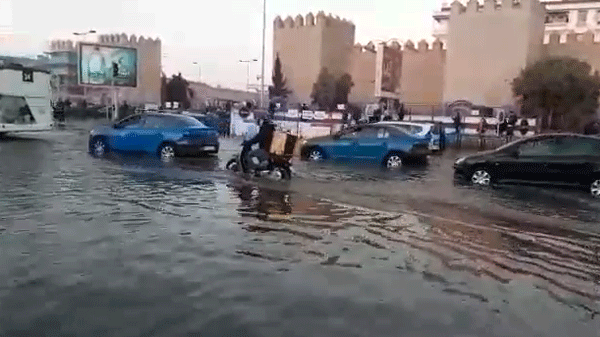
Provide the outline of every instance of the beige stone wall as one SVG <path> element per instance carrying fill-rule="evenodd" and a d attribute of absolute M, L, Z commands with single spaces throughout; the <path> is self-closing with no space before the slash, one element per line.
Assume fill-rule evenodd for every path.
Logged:
<path fill-rule="evenodd" d="M 361 105 L 375 102 L 374 101 L 375 83 L 376 52 L 363 47 L 357 43 L 351 55 L 351 69 L 350 74 L 354 84 L 349 96 L 349 101 L 352 103 Z"/>
<path fill-rule="evenodd" d="M 326 67 L 332 72 L 338 74 L 349 70 L 351 61 L 350 55 L 354 41 L 354 26 L 351 22 L 330 16 L 326 16 L 322 11 L 315 16 L 311 13 L 304 17 L 299 15 L 294 19 L 288 16 L 284 21 L 278 16 L 274 21 L 273 60 L 278 54 L 281 60 L 283 73 L 287 80 L 289 89 L 293 91 L 289 98 L 290 103 L 309 103 L 313 85 L 322 67 Z"/>
<path fill-rule="evenodd" d="M 213 87 L 206 84 L 192 81 L 188 83 L 190 84 L 189 88 L 193 91 L 194 95 L 191 99 L 191 104 L 193 109 L 199 109 L 205 107 L 206 101 L 219 100 L 224 100 L 238 102 L 243 102 L 252 101 L 259 102 L 259 94 L 255 92 L 249 92 L 225 88 Z"/>
<path fill-rule="evenodd" d="M 98 36 L 97 43 L 104 45 L 129 47 L 137 49 L 138 61 L 138 76 L 136 88 L 127 88 L 123 87 L 119 88 L 119 102 L 127 101 L 128 105 L 160 104 L 161 68 L 162 50 L 161 41 L 158 39 L 139 37 L 139 40 L 134 34 L 129 37 L 125 34 L 113 34 L 111 35 L 102 35 Z M 86 96 L 90 101 L 98 102 L 102 102 L 101 96 L 113 97 L 109 88 L 99 88 L 90 86 L 87 90 Z M 56 40 L 50 42 L 50 51 L 66 51 L 77 52 L 77 44 L 69 40 Z"/>
<path fill-rule="evenodd" d="M 449 28 L 444 90 L 444 102 L 450 102 L 461 99 L 465 99 L 477 104 L 489 106 L 498 106 L 514 103 L 510 83 L 529 62 L 533 62 L 541 57 L 544 29 L 545 8 L 536 0 L 521 0 L 520 5 L 514 5 L 512 0 L 503 0 L 498 7 L 493 0 L 485 0 L 483 8 L 479 10 L 477 0 L 470 0 L 466 7 L 456 1 L 452 5 Z"/>
<path fill-rule="evenodd" d="M 444 77 L 444 68 L 446 53 L 440 41 L 435 41 L 430 48 L 426 41 L 419 42 L 417 49 L 410 41 L 405 44 L 403 52 L 401 85 L 402 91 L 402 101 L 410 105 L 416 104 L 421 105 L 440 106 L 443 101 Z"/>
<path fill-rule="evenodd" d="M 549 43 L 543 46 L 544 57 L 573 57 L 586 62 L 590 64 L 594 70 L 600 70 L 600 43 L 594 41 L 594 33 L 589 31 L 583 34 L 568 34 L 565 43 L 560 43 L 560 35 L 551 33 Z"/>

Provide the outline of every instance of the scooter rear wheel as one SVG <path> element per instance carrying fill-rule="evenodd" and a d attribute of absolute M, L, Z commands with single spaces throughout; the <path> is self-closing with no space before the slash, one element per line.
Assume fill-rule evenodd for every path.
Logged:
<path fill-rule="evenodd" d="M 276 166 L 273 170 L 271 174 L 271 175 L 275 180 L 280 181 L 287 181 L 291 180 L 291 170 L 288 168 Z"/>
<path fill-rule="evenodd" d="M 239 171 L 239 166 L 238 161 L 234 158 L 230 160 L 229 161 L 225 167 L 228 171 L 229 170 L 236 172 Z"/>

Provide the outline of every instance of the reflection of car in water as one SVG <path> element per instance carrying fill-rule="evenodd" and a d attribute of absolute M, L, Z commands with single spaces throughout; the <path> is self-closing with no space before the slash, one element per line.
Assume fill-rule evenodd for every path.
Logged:
<path fill-rule="evenodd" d="M 292 212 L 293 208 L 290 198 L 289 192 L 261 188 L 257 186 L 247 184 L 240 186 L 231 186 L 238 194 L 241 200 L 239 211 L 242 215 L 253 214 L 258 218 L 262 220 L 267 220 L 279 217 L 289 216 Z"/>
<path fill-rule="evenodd" d="M 411 134 L 404 129 L 391 124 L 378 123 L 374 124 L 362 125 L 344 130 L 332 136 L 318 137 L 305 141 L 301 149 L 301 157 L 306 160 L 319 161 L 326 159 L 364 161 L 380 163 L 387 168 L 397 168 L 403 165 L 407 160 L 415 159 L 424 160 L 431 152 L 429 148 L 429 142 L 427 138 Z"/>
<path fill-rule="evenodd" d="M 111 126 L 100 126 L 95 128 L 90 132 L 89 145 L 90 152 L 96 156 L 103 156 L 110 151 L 123 152 L 137 152 L 154 153 L 164 160 L 169 160 L 176 156 L 193 155 L 208 153 L 216 154 L 219 150 L 219 140 L 217 131 L 204 125 L 195 119 L 190 117 L 180 115 L 148 113 L 130 116 Z"/>
<path fill-rule="evenodd" d="M 477 185 L 488 185 L 499 182 L 586 186 L 594 197 L 600 197 L 600 138 L 573 134 L 546 134 L 516 141 L 503 146 L 495 150 L 482 152 L 458 159 L 454 164 L 455 176 L 458 180 L 466 180 Z"/>

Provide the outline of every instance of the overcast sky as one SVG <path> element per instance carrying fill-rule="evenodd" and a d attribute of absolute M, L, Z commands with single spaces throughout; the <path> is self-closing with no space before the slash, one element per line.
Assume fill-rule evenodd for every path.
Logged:
<path fill-rule="evenodd" d="M 12 0 L 13 29 L 18 36 L 27 35 L 26 44 L 38 49 L 48 38 L 73 37 L 72 32 L 94 29 L 101 33 L 122 33 L 158 37 L 163 41 L 163 59 L 164 71 L 169 75 L 178 72 L 191 79 L 198 79 L 198 67 L 193 65 L 194 60 L 202 65 L 202 80 L 212 84 L 219 84 L 229 87 L 244 88 L 246 84 L 246 65 L 238 63 L 240 59 L 260 58 L 262 38 L 262 0 L 159 0 Z M 266 77 L 270 78 L 272 63 L 272 22 L 276 15 L 282 16 L 315 13 L 321 10 L 353 21 L 356 26 L 356 42 L 365 43 L 372 39 L 431 39 L 432 21 L 431 15 L 439 6 L 441 0 L 267 0 L 266 67 Z M 256 76 L 260 74 L 260 62 L 251 66 L 251 83 L 257 83 Z"/>

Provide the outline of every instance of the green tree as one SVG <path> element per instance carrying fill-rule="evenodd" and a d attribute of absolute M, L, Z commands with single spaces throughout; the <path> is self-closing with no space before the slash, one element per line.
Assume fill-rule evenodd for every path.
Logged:
<path fill-rule="evenodd" d="M 596 71 L 593 75 L 591 67 L 588 63 L 572 58 L 553 58 L 540 61 L 523 69 L 518 77 L 513 80 L 512 87 L 514 95 L 519 98 L 522 114 L 529 117 L 540 117 L 542 131 L 551 130 L 564 130 L 575 131 L 580 129 L 581 125 L 591 118 L 599 107 L 598 100 L 600 93 L 600 77 Z"/>
<path fill-rule="evenodd" d="M 321 109 L 332 110 L 334 102 L 335 96 L 336 87 L 335 82 L 335 77 L 331 74 L 329 72 L 327 68 L 322 68 L 322 69 L 318 76 L 317 81 L 313 85 L 312 92 L 310 96 L 312 100 L 312 103 L 317 105 Z"/>
<path fill-rule="evenodd" d="M 282 72 L 282 67 L 280 58 L 278 53 L 275 62 L 273 71 L 272 80 L 273 85 L 269 87 L 269 98 L 271 99 L 275 97 L 279 97 L 286 98 L 291 92 L 286 86 L 286 80 Z"/>
<path fill-rule="evenodd" d="M 334 105 L 341 104 L 348 104 L 348 97 L 354 84 L 350 75 L 346 73 L 337 80 L 335 84 L 335 90 Z"/>

